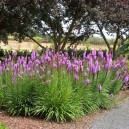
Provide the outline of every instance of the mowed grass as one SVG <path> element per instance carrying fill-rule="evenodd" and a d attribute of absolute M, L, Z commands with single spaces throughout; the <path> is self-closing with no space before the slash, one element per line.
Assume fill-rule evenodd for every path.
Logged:
<path fill-rule="evenodd" d="M 36 43 L 32 42 L 24 42 L 20 43 L 16 41 L 9 41 L 8 45 L 6 45 L 2 43 L 0 44 L 0 48 L 10 50 L 20 50 L 18 51 L 23 50 L 27 50 L 31 51 L 32 50 L 36 50 L 41 49 Z M 107 50 L 107 49 L 106 45 L 93 45 L 85 44 L 81 44 L 77 46 L 77 49 L 87 49 L 87 48 L 92 50 L 96 49 L 97 50 L 101 49 L 102 50 Z M 44 47 L 48 47 L 49 49 L 49 47 L 53 48 L 54 45 L 51 43 L 41 43 Z M 68 46 L 69 45 L 66 45 L 66 49 Z"/>

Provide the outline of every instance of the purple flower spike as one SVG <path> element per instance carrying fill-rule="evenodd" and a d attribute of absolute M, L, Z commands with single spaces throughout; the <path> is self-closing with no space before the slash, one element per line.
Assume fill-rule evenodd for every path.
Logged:
<path fill-rule="evenodd" d="M 96 56 L 96 50 L 93 50 L 92 52 L 92 56 Z"/>
<path fill-rule="evenodd" d="M 97 70 L 98 72 L 102 69 L 101 68 L 100 66 L 97 66 Z"/>
<path fill-rule="evenodd" d="M 22 75 L 20 74 L 17 75 L 19 76 L 17 77 L 22 78 Z"/>
<path fill-rule="evenodd" d="M 79 80 L 79 76 L 75 74 L 74 76 L 75 80 Z"/>
<path fill-rule="evenodd" d="M 92 57 L 88 62 L 88 63 L 91 68 L 93 64 L 92 61 Z"/>
<path fill-rule="evenodd" d="M 86 59 L 86 50 L 83 54 L 83 59 Z"/>
<path fill-rule="evenodd" d="M 99 50 L 98 52 L 98 56 L 102 59 L 104 58 L 103 51 Z"/>
<path fill-rule="evenodd" d="M 58 66 L 54 63 L 52 67 L 55 68 Z"/>
<path fill-rule="evenodd" d="M 98 69 L 97 68 L 96 66 L 92 66 L 92 74 L 95 75 L 96 74 Z"/>
<path fill-rule="evenodd" d="M 88 68 L 86 68 L 86 72 L 89 72 L 91 70 Z"/>
<path fill-rule="evenodd" d="M 16 83 L 16 77 L 14 75 L 12 78 L 12 83 Z"/>
<path fill-rule="evenodd" d="M 39 74 L 39 70 L 36 70 L 36 74 Z"/>
<path fill-rule="evenodd" d="M 49 75 L 52 73 L 49 71 L 46 73 Z"/>
<path fill-rule="evenodd" d="M 18 63 L 14 64 L 14 71 L 17 71 L 18 69 L 18 64 L 16 64 Z"/>
<path fill-rule="evenodd" d="M 51 82 L 51 80 L 47 80 L 46 83 L 46 84 L 50 84 Z"/>
<path fill-rule="evenodd" d="M 106 53 L 106 58 L 109 58 L 109 54 L 107 50 Z"/>
<path fill-rule="evenodd" d="M 105 65 L 105 69 L 108 69 L 106 70 L 110 69 L 110 68 L 112 65 L 112 59 L 110 58 L 108 59 L 107 57 L 107 61 Z"/>
<path fill-rule="evenodd" d="M 26 71 L 27 70 L 29 73 L 31 71 L 31 67 L 27 67 Z"/>
<path fill-rule="evenodd" d="M 74 52 L 71 53 L 73 57 L 74 53 Z"/>
<path fill-rule="evenodd" d="M 78 51 L 77 50 L 76 46 L 74 49 L 74 52 Z"/>
<path fill-rule="evenodd" d="M 129 80 L 129 76 L 126 76 L 124 79 L 124 84 L 127 84 Z"/>
<path fill-rule="evenodd" d="M 100 83 L 98 86 L 99 94 L 102 90 L 102 87 Z"/>
<path fill-rule="evenodd" d="M 45 59 L 47 62 L 48 64 L 51 60 L 51 59 L 47 54 L 45 58 Z"/>
<path fill-rule="evenodd" d="M 91 80 L 87 79 L 85 81 L 84 79 L 84 84 L 87 85 L 91 82 L 89 81 Z"/>
<path fill-rule="evenodd" d="M 15 57 L 17 56 L 17 52 L 16 50 L 13 54 L 14 58 Z"/>
<path fill-rule="evenodd" d="M 116 74 L 118 78 L 120 75 L 120 71 L 117 71 Z"/>
<path fill-rule="evenodd" d="M 38 60 L 35 60 L 35 64 L 40 64 L 40 60 L 36 59 Z"/>
<path fill-rule="evenodd" d="M 75 66 L 75 72 L 78 73 L 79 71 L 79 70 L 78 66 Z"/>
<path fill-rule="evenodd" d="M 36 56 L 35 55 L 35 51 L 32 51 L 31 58 L 33 60 L 35 60 Z"/>
<path fill-rule="evenodd" d="M 41 71 L 44 72 L 45 70 L 45 68 L 44 67 L 40 67 Z"/>
<path fill-rule="evenodd" d="M 0 66 L 0 74 L 2 74 L 2 66 Z"/>
<path fill-rule="evenodd" d="M 95 65 L 98 66 L 99 62 L 98 64 L 98 60 L 95 60 Z"/>
<path fill-rule="evenodd" d="M 10 71 L 9 70 L 8 66 L 6 69 L 6 72 Z"/>
<path fill-rule="evenodd" d="M 88 75 L 85 71 L 84 76 L 85 77 L 89 76 Z"/>
<path fill-rule="evenodd" d="M 10 54 L 8 60 L 9 61 L 11 61 L 12 58 Z"/>
<path fill-rule="evenodd" d="M 40 80 L 44 79 L 45 77 L 45 75 L 41 75 L 43 76 L 40 76 Z"/>

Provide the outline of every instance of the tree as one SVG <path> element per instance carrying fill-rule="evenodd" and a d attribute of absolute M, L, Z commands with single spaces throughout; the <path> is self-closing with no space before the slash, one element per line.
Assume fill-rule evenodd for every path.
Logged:
<path fill-rule="evenodd" d="M 8 34 L 17 34 L 14 36 L 21 40 L 26 36 L 30 38 L 34 41 L 36 42 L 33 38 L 34 34 L 35 36 L 35 31 L 43 35 L 45 34 L 49 35 L 52 39 L 54 43 L 55 47 L 55 51 L 62 50 L 63 50 L 68 42 L 72 42 L 70 43 L 73 44 L 80 40 L 84 38 L 88 38 L 89 36 L 92 32 L 90 21 L 87 10 L 88 6 L 92 7 L 96 5 L 96 0 L 44 0 L 5 0 L 0 6 L 0 16 L 1 14 L 0 25 L 1 23 L 0 29 L 2 33 L 1 32 L 0 37 L 3 41 L 6 36 L 6 39 Z M 41 45 L 37 43 L 39 45 L 42 47 Z"/>
<path fill-rule="evenodd" d="M 53 4 L 45 3 L 47 4 L 41 3 L 44 1 L 38 1 L 37 5 L 39 5 L 37 9 L 36 10 L 38 13 L 35 18 L 36 24 L 35 29 L 36 29 L 40 32 L 38 33 L 46 34 L 50 36 L 54 43 L 55 49 L 55 51 L 63 50 L 68 42 L 69 42 L 72 44 L 76 43 L 77 41 L 82 40 L 85 38 L 88 38 L 89 36 L 92 32 L 90 25 L 90 20 L 88 16 L 87 7 L 91 1 L 88 2 L 83 0 L 55 0 Z"/>
<path fill-rule="evenodd" d="M 124 43 L 129 37 L 129 9 L 128 11 L 129 5 L 129 1 L 125 0 L 102 0 L 102 1 L 100 0 L 98 6 L 96 8 L 92 9 L 89 10 L 90 14 L 91 19 L 92 17 L 93 24 L 97 26 L 96 33 L 100 35 L 101 35 L 105 42 L 109 50 L 113 52 L 113 56 L 115 57 L 117 46 L 118 48 L 119 42 L 117 41 L 120 41 L 120 45 Z M 113 44 L 113 48 L 112 49 L 103 31 L 105 29 L 109 35 L 114 35 L 115 39 Z"/>
<path fill-rule="evenodd" d="M 36 15 L 35 9 L 35 5 L 34 0 L 32 3 L 31 0 L 5 0 L 0 2 L 0 35 L 0 40 L 4 42 L 6 45 L 8 42 L 8 35 L 14 35 L 14 36 L 17 41 L 18 39 L 20 43 L 24 38 L 29 36 L 29 37 L 41 47 L 44 48 L 44 47 L 35 40 L 34 41 L 33 37 L 35 34 L 34 28 L 33 27 L 35 24 L 34 20 L 34 16 Z"/>

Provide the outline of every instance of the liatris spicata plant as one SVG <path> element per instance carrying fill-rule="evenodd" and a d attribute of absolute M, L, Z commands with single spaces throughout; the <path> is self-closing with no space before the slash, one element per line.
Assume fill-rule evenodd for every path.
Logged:
<path fill-rule="evenodd" d="M 50 119 L 58 121 L 62 121 L 71 120 L 75 119 L 83 115 L 97 110 L 101 108 L 108 109 L 111 105 L 112 98 L 111 94 L 117 94 L 122 87 L 129 84 L 129 74 L 127 69 L 126 58 L 113 61 L 111 53 L 106 52 L 106 58 L 101 50 L 98 51 L 98 55 L 95 50 L 88 54 L 86 54 L 86 50 L 83 55 L 83 59 L 76 57 L 76 51 L 74 51 L 71 58 L 69 57 L 67 52 L 63 53 L 61 52 L 55 53 L 48 49 L 44 55 L 39 56 L 39 53 L 36 51 L 32 51 L 31 55 L 25 57 L 21 56 L 17 56 L 17 52 L 13 52 L 13 56 L 9 55 L 7 59 L 0 63 L 0 107 L 5 109 L 8 112 L 13 115 L 34 115 L 44 117 L 49 120 Z"/>

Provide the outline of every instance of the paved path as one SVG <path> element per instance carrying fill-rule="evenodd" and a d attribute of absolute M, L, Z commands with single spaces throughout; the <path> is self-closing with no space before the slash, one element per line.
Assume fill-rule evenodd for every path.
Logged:
<path fill-rule="evenodd" d="M 129 99 L 127 100 L 119 106 L 118 107 L 111 110 L 107 112 L 103 115 L 102 116 L 99 120 L 92 124 L 90 128 L 88 129 L 129 129 Z"/>

